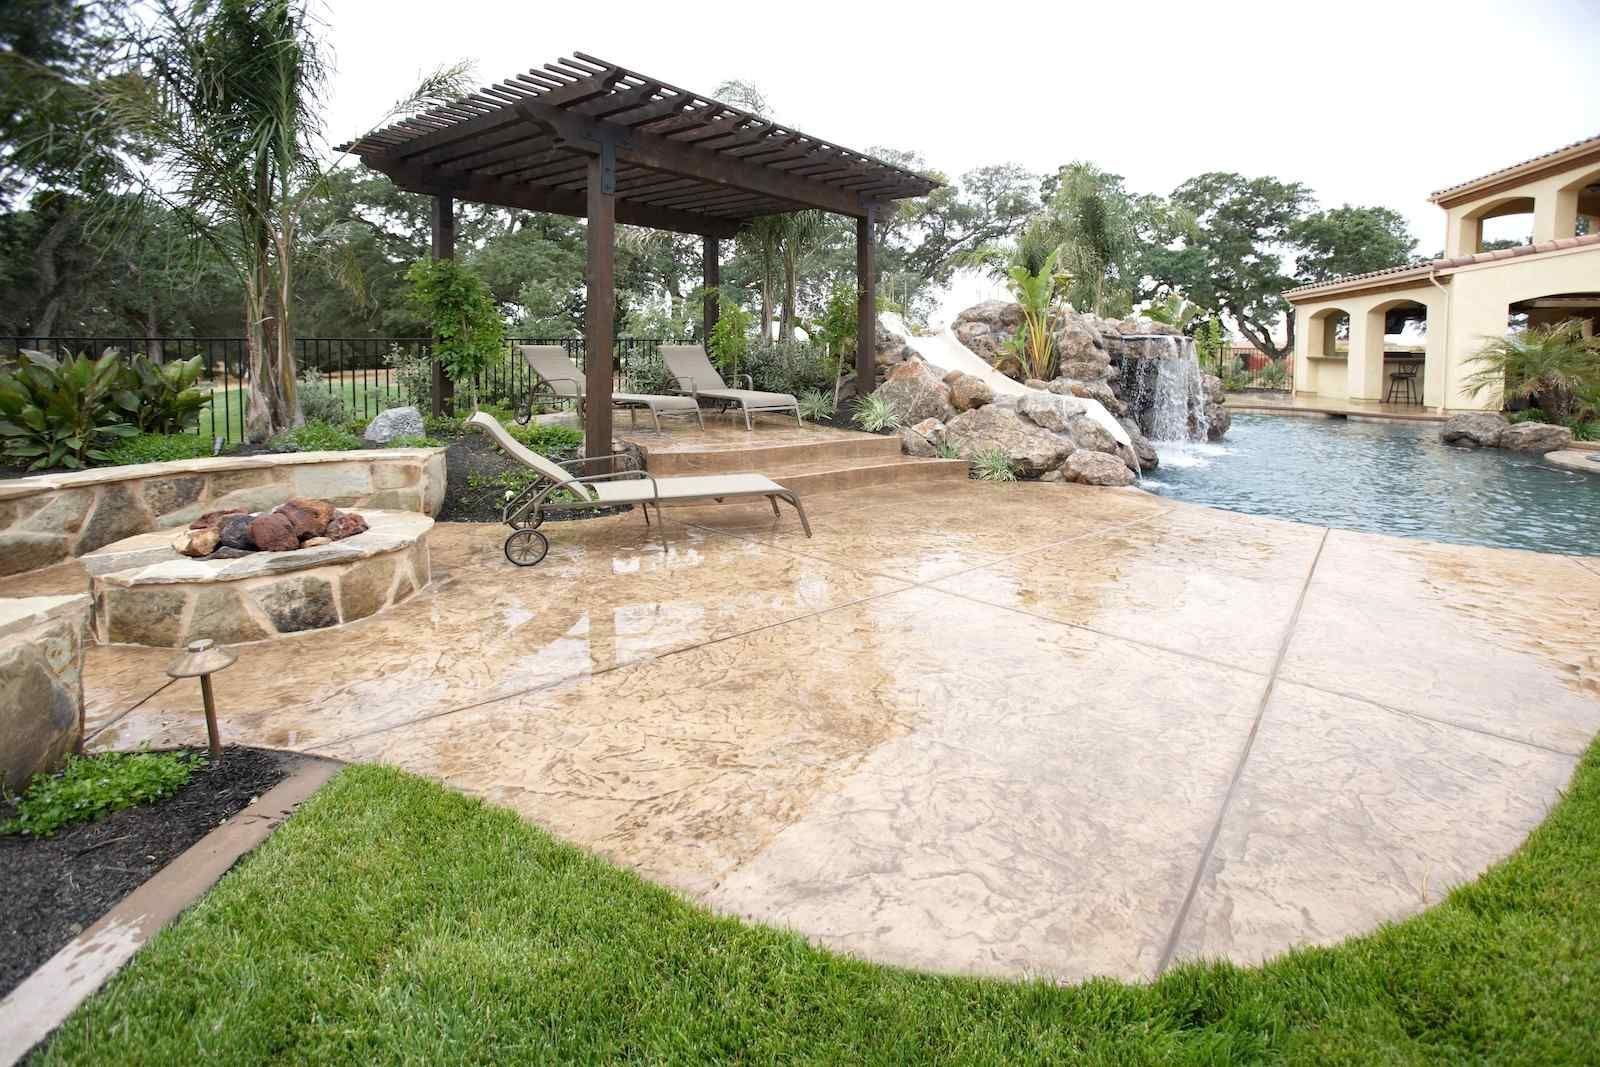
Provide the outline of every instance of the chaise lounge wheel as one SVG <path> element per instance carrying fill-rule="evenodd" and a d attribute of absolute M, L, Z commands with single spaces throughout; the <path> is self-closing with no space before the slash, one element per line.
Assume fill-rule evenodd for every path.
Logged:
<path fill-rule="evenodd" d="M 549 549 L 548 539 L 541 533 L 531 528 L 523 528 L 515 531 L 507 537 L 504 546 L 504 551 L 508 560 L 518 566 L 528 567 L 536 565 L 544 559 Z"/>
<path fill-rule="evenodd" d="M 538 529 L 542 524 L 545 518 L 542 509 L 535 509 L 529 513 L 525 513 L 511 520 L 509 524 L 515 529 Z"/>
<path fill-rule="evenodd" d="M 514 417 L 517 424 L 525 426 L 529 424 L 533 413 L 531 404 L 524 401 L 519 401 L 516 407 Z"/>

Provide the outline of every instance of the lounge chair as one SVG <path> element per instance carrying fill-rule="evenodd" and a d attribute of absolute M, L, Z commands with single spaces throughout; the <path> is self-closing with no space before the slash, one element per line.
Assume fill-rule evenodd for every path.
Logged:
<path fill-rule="evenodd" d="M 538 529 L 548 514 L 590 512 L 627 505 L 639 505 L 649 526 L 649 509 L 653 504 L 662 545 L 666 546 L 665 528 L 660 511 L 661 505 L 760 497 L 768 499 L 775 516 L 781 515 L 778 500 L 785 501 L 795 508 L 807 538 L 813 535 L 798 495 L 762 475 L 749 473 L 656 478 L 639 469 L 581 477 L 519 443 L 492 415 L 479 411 L 466 420 L 489 434 L 506 454 L 537 473 L 540 477 L 504 503 L 502 520 L 514 528 L 503 545 L 507 559 L 518 566 L 534 566 L 546 556 L 550 542 Z M 598 456 L 571 461 L 571 465 L 614 459 L 619 456 Z"/>
<path fill-rule="evenodd" d="M 536 379 L 529 391 L 529 403 L 518 410 L 518 422 L 525 424 L 531 419 L 532 402 L 543 396 L 558 402 L 572 402 L 581 414 L 585 399 L 585 383 L 582 374 L 561 345 L 522 345 L 516 347 Z M 702 428 L 704 424 L 698 403 L 689 396 L 614 392 L 611 399 L 613 407 L 627 408 L 636 421 L 636 411 L 642 408 L 650 412 L 655 430 L 660 431 L 660 416 L 693 416 Z"/>
<path fill-rule="evenodd" d="M 678 390 L 693 397 L 714 400 L 723 406 L 736 405 L 743 411 L 747 429 L 752 429 L 751 414 L 762 412 L 792 412 L 798 423 L 802 424 L 796 397 L 789 394 L 755 391 L 750 375 L 738 375 L 752 386 L 748 389 L 728 388 L 701 345 L 662 345 L 659 350 L 669 376 Z"/>

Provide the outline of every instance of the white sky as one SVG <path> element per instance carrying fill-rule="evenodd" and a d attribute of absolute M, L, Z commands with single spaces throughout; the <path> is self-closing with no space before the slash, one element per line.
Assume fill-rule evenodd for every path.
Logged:
<path fill-rule="evenodd" d="M 1443 248 L 1443 213 L 1425 201 L 1429 192 L 1600 132 L 1600 0 L 1337 0 L 1333 3 L 1017 2 L 998 5 L 874 4 L 867 0 L 737 5 L 585 0 L 328 0 L 335 67 L 328 131 L 334 143 L 359 133 L 439 63 L 469 58 L 483 84 L 580 50 L 702 93 L 733 77 L 759 85 L 779 121 L 855 149 L 883 145 L 919 151 L 930 165 L 954 177 L 975 166 L 1012 160 L 1040 173 L 1079 158 L 1123 175 L 1133 191 L 1165 193 L 1194 174 L 1221 169 L 1304 182 L 1324 205 L 1384 205 L 1406 213 L 1423 255 Z M 945 303 L 956 310 L 979 294 L 963 290 Z"/>

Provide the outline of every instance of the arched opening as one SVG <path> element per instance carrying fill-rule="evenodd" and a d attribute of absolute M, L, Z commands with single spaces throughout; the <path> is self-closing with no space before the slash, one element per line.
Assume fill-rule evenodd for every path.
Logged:
<path fill-rule="evenodd" d="M 1311 315 L 1305 324 L 1306 356 L 1304 367 L 1295 369 L 1294 391 L 1327 396 L 1341 397 L 1345 395 L 1345 368 L 1350 336 L 1350 316 L 1345 310 L 1336 307 L 1322 309 Z"/>
<path fill-rule="evenodd" d="M 1361 355 L 1367 364 L 1361 375 L 1369 392 L 1374 383 L 1378 389 L 1378 399 L 1388 403 L 1422 405 L 1427 390 L 1429 345 L 1427 305 L 1416 300 L 1401 298 L 1380 305 L 1368 312 L 1366 319 L 1367 338 Z M 1443 360 L 1440 353 L 1434 362 Z"/>
<path fill-rule="evenodd" d="M 1344 359 L 1347 355 L 1350 326 L 1350 315 L 1337 307 L 1317 312 L 1312 316 L 1308 350 L 1311 359 Z"/>
<path fill-rule="evenodd" d="M 1576 323 L 1579 333 L 1585 337 L 1600 336 L 1600 290 L 1549 294 L 1525 298 L 1510 304 L 1507 310 L 1506 331 L 1509 336 L 1532 330 L 1546 330 L 1567 323 Z M 1519 391 L 1508 366 L 1503 404 L 1510 412 L 1531 411 L 1528 417 L 1571 425 L 1600 419 L 1600 408 L 1594 398 L 1568 389 L 1548 388 Z M 1522 362 L 1526 381 L 1531 382 L 1537 378 L 1538 357 L 1530 357 Z M 1473 371 L 1479 370 L 1479 365 L 1474 363 Z"/>
<path fill-rule="evenodd" d="M 1600 233 L 1600 167 L 1574 178 L 1557 193 L 1555 228 L 1555 237 L 1579 236 Z"/>
<path fill-rule="evenodd" d="M 1532 196 L 1512 196 L 1484 205 L 1467 215 L 1467 219 L 1475 225 L 1477 238 L 1472 248 L 1463 250 L 1463 254 L 1507 248 L 1532 243 L 1534 236 L 1536 203 Z"/>

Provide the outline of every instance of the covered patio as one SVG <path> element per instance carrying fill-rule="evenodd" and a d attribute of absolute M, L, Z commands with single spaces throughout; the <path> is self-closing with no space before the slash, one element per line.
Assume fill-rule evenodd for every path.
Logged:
<path fill-rule="evenodd" d="M 618 222 L 701 236 L 705 296 L 702 337 L 709 338 L 718 317 L 721 242 L 758 216 L 817 208 L 856 219 L 857 318 L 856 373 L 859 382 L 874 376 L 876 277 L 874 231 L 881 209 L 892 201 L 926 195 L 937 182 L 717 100 L 580 52 L 497 83 L 461 100 L 387 126 L 340 147 L 405 190 L 432 196 L 432 255 L 438 259 L 455 255 L 454 203 L 460 200 L 587 219 L 585 335 L 585 453 L 597 457 L 612 452 L 612 395 L 614 389 L 615 227 Z M 435 363 L 433 403 L 440 414 L 448 386 Z"/>

